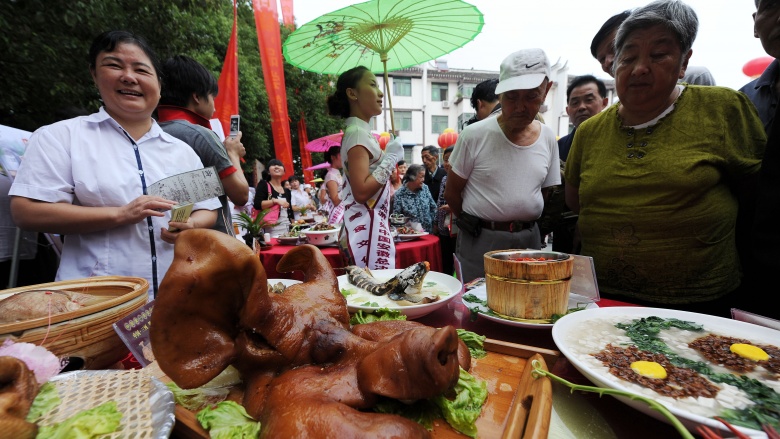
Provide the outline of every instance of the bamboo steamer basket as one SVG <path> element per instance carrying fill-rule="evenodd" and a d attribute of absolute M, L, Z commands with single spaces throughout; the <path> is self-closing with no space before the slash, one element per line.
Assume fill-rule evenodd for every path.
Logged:
<path fill-rule="evenodd" d="M 22 292 L 34 290 L 65 290 L 95 296 L 98 302 L 72 311 L 18 322 L 0 324 L 0 344 L 7 339 L 17 342 L 26 342 L 43 346 L 58 357 L 69 357 L 70 363 L 67 369 L 105 369 L 120 361 L 128 355 L 129 351 L 113 328 L 113 324 L 143 306 L 147 301 L 148 280 L 138 277 L 114 276 L 97 276 L 86 278 L 25 286 L 12 289 L 0 290 L 0 300 Z"/>
<path fill-rule="evenodd" d="M 564 253 L 533 250 L 512 249 L 491 251 L 484 254 L 484 260 L 487 300 L 488 307 L 498 313 L 521 319 L 551 319 L 554 314 L 565 314 L 568 310 L 571 277 L 573 269 L 573 256 Z M 544 258 L 544 261 L 517 261 L 512 258 Z"/>

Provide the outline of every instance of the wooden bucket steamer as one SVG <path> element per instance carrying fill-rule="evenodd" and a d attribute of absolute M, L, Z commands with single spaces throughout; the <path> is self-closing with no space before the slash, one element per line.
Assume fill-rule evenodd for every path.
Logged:
<path fill-rule="evenodd" d="M 488 306 L 495 312 L 511 317 L 523 319 L 551 319 L 554 314 L 565 314 L 568 310 L 570 287 L 574 257 L 564 253 L 535 250 L 509 249 L 486 252 L 484 258 L 487 299 Z M 520 258 L 544 259 L 543 261 L 525 260 L 512 260 Z"/>

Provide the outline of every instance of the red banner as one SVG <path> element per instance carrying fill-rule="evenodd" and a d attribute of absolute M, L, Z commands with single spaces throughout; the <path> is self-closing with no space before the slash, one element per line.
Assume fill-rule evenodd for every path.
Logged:
<path fill-rule="evenodd" d="M 219 119 L 223 128 L 223 132 L 227 135 L 230 131 L 230 115 L 239 115 L 238 61 L 236 0 L 233 0 L 233 12 L 234 18 L 232 31 L 220 76 L 218 82 L 219 91 L 214 103 L 215 105 L 215 117 Z"/>
<path fill-rule="evenodd" d="M 283 24 L 291 28 L 294 27 L 293 2 L 293 0 L 280 0 L 283 20 Z"/>
<path fill-rule="evenodd" d="M 281 47 L 281 39 L 276 0 L 253 0 L 253 6 L 264 80 L 269 102 L 274 146 L 276 158 L 282 162 L 286 170 L 285 179 L 294 173 L 291 148 L 291 140 L 284 74 L 284 62 Z"/>
<path fill-rule="evenodd" d="M 304 177 L 304 182 L 308 183 L 315 178 L 313 172 L 304 170 L 312 166 L 312 161 L 310 152 L 304 148 L 308 141 L 307 129 L 303 115 L 301 113 L 301 118 L 298 124 L 298 130 L 299 146 L 301 161 Z"/>

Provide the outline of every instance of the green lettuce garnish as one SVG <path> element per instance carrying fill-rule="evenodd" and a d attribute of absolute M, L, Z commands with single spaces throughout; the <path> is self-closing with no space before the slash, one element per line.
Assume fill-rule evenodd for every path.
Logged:
<path fill-rule="evenodd" d="M 99 436 L 115 432 L 119 427 L 122 413 L 118 411 L 116 401 L 108 401 L 91 409 L 82 411 L 62 422 L 51 426 L 41 426 L 35 439 L 90 439 Z"/>
<path fill-rule="evenodd" d="M 359 310 L 350 317 L 350 324 L 354 325 L 374 322 L 377 321 L 400 320 L 406 320 L 406 316 L 402 314 L 400 310 L 393 310 L 386 308 L 382 308 L 371 312 L 363 312 L 363 310 Z"/>
<path fill-rule="evenodd" d="M 443 395 L 438 396 L 432 399 L 432 400 L 440 409 L 445 420 L 456 430 L 473 438 L 477 438 L 477 428 L 475 423 L 481 412 L 483 406 L 487 398 L 488 392 L 486 382 L 478 380 L 461 368 L 458 381 L 454 388 L 456 394 L 455 398 L 451 400 Z"/>
<path fill-rule="evenodd" d="M 61 401 L 57 391 L 56 386 L 53 382 L 46 382 L 40 389 L 38 394 L 32 404 L 29 412 L 26 418 L 27 422 L 34 422 L 59 405 Z"/>
<path fill-rule="evenodd" d="M 431 431 L 433 427 L 433 419 L 444 418 L 452 428 L 471 437 L 476 438 L 477 432 L 476 421 L 480 414 L 488 394 L 486 382 L 478 380 L 460 367 L 459 379 L 454 388 L 455 397 L 451 400 L 442 395 L 426 400 L 417 401 L 412 404 L 406 404 L 394 399 L 385 398 L 375 405 L 373 411 L 381 413 L 386 413 L 399 415 L 416 422 Z"/>
<path fill-rule="evenodd" d="M 460 339 L 465 343 L 468 348 L 472 358 L 478 359 L 483 358 L 488 354 L 484 348 L 484 340 L 487 338 L 473 332 L 461 329 L 456 329 L 457 333 Z"/>
<path fill-rule="evenodd" d="M 214 406 L 208 407 L 197 413 L 196 418 L 204 429 L 208 430 L 212 439 L 256 439 L 259 435 L 261 425 L 248 415 L 244 407 L 233 401 L 223 401 Z"/>
<path fill-rule="evenodd" d="M 242 382 L 239 371 L 231 364 L 216 377 L 206 384 L 200 387 L 192 389 L 182 389 L 173 382 L 167 383 L 167 387 L 172 391 L 176 403 L 186 408 L 191 411 L 196 412 L 210 405 L 214 405 L 226 399 L 232 387 Z"/>

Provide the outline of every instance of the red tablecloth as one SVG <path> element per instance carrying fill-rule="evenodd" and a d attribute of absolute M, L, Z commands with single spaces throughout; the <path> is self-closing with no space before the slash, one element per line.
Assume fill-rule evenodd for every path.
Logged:
<path fill-rule="evenodd" d="M 396 243 L 396 268 L 405 268 L 417 262 L 424 261 L 429 261 L 431 271 L 442 271 L 442 263 L 438 237 L 431 235 L 425 235 L 416 240 Z M 280 273 L 276 271 L 276 266 L 281 257 L 296 246 L 277 244 L 277 240 L 272 238 L 272 246 L 260 252 L 260 258 L 269 279 L 280 278 L 303 280 L 302 272 L 286 273 Z M 343 268 L 345 263 L 337 247 L 320 247 L 321 251 L 334 269 Z M 336 271 L 337 276 L 344 273 Z"/>

